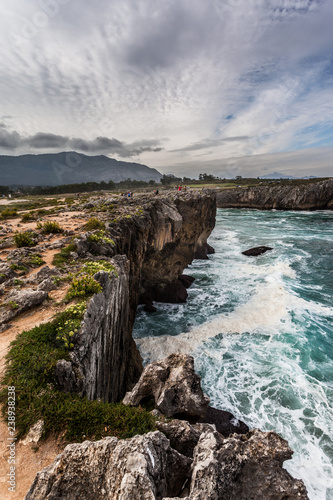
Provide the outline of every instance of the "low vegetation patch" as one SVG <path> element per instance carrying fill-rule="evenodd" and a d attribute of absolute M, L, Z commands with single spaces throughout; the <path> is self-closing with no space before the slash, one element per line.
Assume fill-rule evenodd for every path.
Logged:
<path fill-rule="evenodd" d="M 40 254 L 34 254 L 29 256 L 29 265 L 36 267 L 39 267 L 45 263 L 45 262 L 42 258 Z"/>
<path fill-rule="evenodd" d="M 22 214 L 21 222 L 24 223 L 32 221 L 36 218 L 34 213 L 32 212 L 24 212 L 26 213 Z"/>
<path fill-rule="evenodd" d="M 77 248 L 75 243 L 71 243 L 66 247 L 62 249 L 61 249 L 60 253 L 56 254 L 55 255 L 53 259 L 52 264 L 57 267 L 62 267 L 69 262 L 70 258 L 70 254 L 71 252 L 75 252 Z"/>
<path fill-rule="evenodd" d="M 18 248 L 25 247 L 31 247 L 36 245 L 36 243 L 33 239 L 33 236 L 35 236 L 35 234 L 28 231 L 20 233 L 19 232 L 14 234 L 14 241 L 16 245 Z"/>
<path fill-rule="evenodd" d="M 105 271 L 109 273 L 114 273 L 117 277 L 117 274 L 115 270 L 115 267 L 110 263 L 106 261 L 101 260 L 99 261 L 87 261 L 84 265 L 82 269 L 83 272 L 88 274 L 92 276 L 98 272 L 101 271 Z"/>
<path fill-rule="evenodd" d="M 104 230 L 105 228 L 105 223 L 97 218 L 95 217 L 91 217 L 83 227 L 85 229 L 88 231 L 92 231 L 98 229 Z"/>
<path fill-rule="evenodd" d="M 63 227 L 62 229 L 58 222 L 54 221 L 47 221 L 43 223 L 37 223 L 37 229 L 41 230 L 42 233 L 47 234 L 55 234 L 63 232 Z"/>
<path fill-rule="evenodd" d="M 0 219 L 6 219 L 18 217 L 17 208 L 4 208 L 0 213 Z"/>
<path fill-rule="evenodd" d="M 6 372 L 2 381 L 3 387 L 0 393 L 0 401 L 3 405 L 3 414 L 6 418 L 8 386 L 16 386 L 16 429 L 18 438 L 22 437 L 39 419 L 44 420 L 44 437 L 53 434 L 65 433 L 64 437 L 69 442 L 80 442 L 86 439 L 99 439 L 106 435 L 112 435 L 121 438 L 125 438 L 144 433 L 155 429 L 155 420 L 145 409 L 127 407 L 121 404 L 110 404 L 99 401 L 90 401 L 75 394 L 64 393 L 57 389 L 54 377 L 56 363 L 60 359 L 69 359 L 69 353 L 70 345 L 66 346 L 63 337 L 59 332 L 67 332 L 65 336 L 71 338 L 71 332 L 78 327 L 78 321 L 82 321 L 85 305 L 72 306 L 57 316 L 51 322 L 42 324 L 17 336 L 7 356 Z"/>
<path fill-rule="evenodd" d="M 70 300 L 77 297 L 86 297 L 98 293 L 102 291 L 102 287 L 92 276 L 88 275 L 84 275 L 82 276 L 74 278 L 66 295 L 66 300 Z"/>
<path fill-rule="evenodd" d="M 104 230 L 100 230 L 95 233 L 89 235 L 87 239 L 89 242 L 93 242 L 99 244 L 110 244 L 114 245 L 114 241 L 106 236 Z"/>

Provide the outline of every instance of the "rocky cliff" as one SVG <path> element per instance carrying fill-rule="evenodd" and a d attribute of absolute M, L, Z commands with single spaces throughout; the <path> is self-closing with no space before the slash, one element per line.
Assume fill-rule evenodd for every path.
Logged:
<path fill-rule="evenodd" d="M 302 481 L 293 479 L 282 466 L 283 462 L 291 458 L 292 452 L 287 442 L 275 433 L 244 429 L 238 424 L 226 435 L 217 430 L 218 426 L 207 421 L 191 425 L 187 420 L 166 420 L 158 410 L 154 410 L 158 416 L 156 424 L 159 430 L 125 440 L 119 440 L 115 437 L 108 437 L 100 441 L 69 445 L 53 463 L 39 472 L 26 496 L 26 500 L 79 499 L 94 500 L 98 498 L 117 500 L 185 498 L 189 500 L 247 500 L 251 498 L 261 500 L 307 500 L 308 496 Z M 144 398 L 151 396 L 164 415 L 171 417 L 181 413 L 186 418 L 206 416 L 209 400 L 202 391 L 199 378 L 194 371 L 194 361 L 192 357 L 180 354 L 174 354 L 162 360 L 147 366 L 132 392 L 127 394 L 123 403 L 136 406 Z M 226 412 L 214 410 L 222 415 Z"/>
<path fill-rule="evenodd" d="M 70 354 L 71 361 L 58 361 L 56 374 L 58 383 L 65 391 L 81 393 L 91 399 L 101 399 L 111 402 L 119 401 L 128 389 L 136 383 L 143 368 L 140 355 L 132 338 L 132 330 L 137 306 L 139 302 L 182 302 L 186 300 L 187 293 L 184 284 L 179 279 L 183 271 L 192 261 L 197 251 L 207 251 L 207 239 L 215 224 L 216 202 L 213 192 L 196 192 L 181 195 L 169 193 L 167 197 L 151 198 L 145 196 L 131 200 L 124 199 L 119 202 L 126 210 L 127 215 L 106 223 L 108 239 L 97 241 L 91 238 L 89 233 L 82 234 L 75 239 L 77 257 L 84 259 L 95 259 L 102 256 L 110 258 L 116 269 L 116 275 L 110 276 L 106 273 L 98 273 L 95 277 L 102 285 L 103 291 L 92 298 L 89 303 L 80 332 L 73 339 L 74 347 Z M 111 204 L 111 200 L 100 198 L 91 209 Z"/>
<path fill-rule="evenodd" d="M 306 210 L 333 209 L 333 179 L 329 179 L 321 182 L 311 183 L 300 185 L 286 185 L 280 184 L 230 189 L 223 190 L 217 194 L 217 206 L 220 208 L 243 208 L 266 209 L 289 210 Z"/>

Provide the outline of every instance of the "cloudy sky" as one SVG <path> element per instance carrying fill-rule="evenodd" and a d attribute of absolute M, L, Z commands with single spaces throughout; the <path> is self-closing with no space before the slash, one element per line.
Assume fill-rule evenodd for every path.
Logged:
<path fill-rule="evenodd" d="M 333 1 L 328 0 L 99 0 L 95 2 L 84 0 L 1 0 L 0 5 L 0 155 L 44 153 L 73 150 L 87 154 L 103 154 L 119 159 L 144 163 L 163 172 L 194 176 L 201 172 L 210 172 L 227 177 L 265 174 L 276 171 L 296 175 L 333 175 Z"/>

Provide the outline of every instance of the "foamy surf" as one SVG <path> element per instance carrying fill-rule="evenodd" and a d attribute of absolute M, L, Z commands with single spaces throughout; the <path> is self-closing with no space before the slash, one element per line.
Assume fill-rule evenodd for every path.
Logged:
<path fill-rule="evenodd" d="M 204 391 L 209 395 L 213 406 L 229 411 L 252 427 L 275 431 L 287 439 L 294 452 L 293 459 L 284 463 L 292 475 L 304 481 L 311 500 L 333 500 L 333 333 L 332 324 L 333 212 L 309 213 L 218 210 L 216 227 L 210 242 L 217 252 L 207 261 L 195 261 L 186 272 L 197 278 L 190 290 L 188 302 L 180 306 L 158 305 L 158 312 L 150 316 L 139 310 L 134 334 L 138 340 L 145 362 L 163 357 L 172 352 L 179 351 L 193 354 L 197 372 L 201 375 Z M 240 253 L 244 250 L 261 244 L 271 246 L 274 250 L 256 258 L 247 258 Z"/>

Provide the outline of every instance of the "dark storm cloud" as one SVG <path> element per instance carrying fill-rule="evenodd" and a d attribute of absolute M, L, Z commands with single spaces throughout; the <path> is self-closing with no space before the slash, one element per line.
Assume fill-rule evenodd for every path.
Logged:
<path fill-rule="evenodd" d="M 103 137 L 101 136 L 97 137 L 93 140 L 87 140 L 80 138 L 71 138 L 67 136 L 63 136 L 50 133 L 44 133 L 40 132 L 34 135 L 26 137 L 22 137 L 17 131 L 8 131 L 4 123 L 0 123 L 0 146 L 7 149 L 14 150 L 22 146 L 27 146 L 31 149 L 36 150 L 50 149 L 57 150 L 63 150 L 67 149 L 76 150 L 88 153 L 97 153 L 116 154 L 124 158 L 128 157 L 137 156 L 144 152 L 158 152 L 164 149 L 160 146 L 160 142 L 156 140 L 151 140 L 135 142 L 131 144 L 122 142 L 114 138 Z"/>
<path fill-rule="evenodd" d="M 7 149 L 14 149 L 19 146 L 20 142 L 20 136 L 17 132 L 13 131 L 13 132 L 8 131 L 6 126 L 4 123 L 0 123 L 0 147 Z"/>
<path fill-rule="evenodd" d="M 37 149 L 59 148 L 66 147 L 68 142 L 68 138 L 61 136 L 49 133 L 38 133 L 28 138 L 22 141 L 22 142 L 27 144 L 31 147 Z"/>

